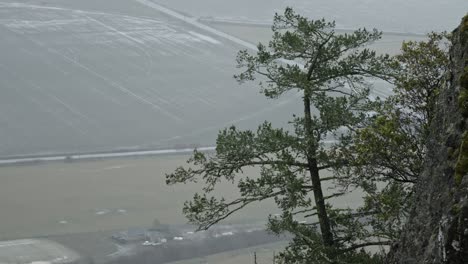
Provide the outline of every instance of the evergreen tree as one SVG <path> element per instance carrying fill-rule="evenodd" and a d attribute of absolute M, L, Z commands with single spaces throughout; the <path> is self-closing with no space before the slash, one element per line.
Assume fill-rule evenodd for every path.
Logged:
<path fill-rule="evenodd" d="M 347 158 L 337 154 L 337 149 L 326 145 L 324 139 L 337 138 L 347 139 L 344 135 L 365 125 L 367 114 L 374 106 L 368 99 L 369 88 L 365 81 L 367 77 L 387 78 L 390 60 L 387 55 L 380 56 L 365 47 L 382 36 L 377 30 L 360 29 L 350 33 L 339 34 L 334 29 L 336 24 L 322 20 L 310 20 L 294 13 L 289 7 L 282 15 L 274 15 L 273 38 L 268 45 L 259 44 L 257 54 L 251 54 L 247 51 L 240 51 L 237 58 L 238 66 L 244 71 L 235 77 L 239 82 L 258 81 L 262 93 L 269 98 L 277 98 L 289 92 L 300 93 L 304 113 L 293 118 L 290 123 L 292 128 L 275 128 L 268 122 L 261 124 L 256 131 L 242 131 L 233 126 L 219 132 L 214 155 L 195 151 L 188 168 L 180 167 L 173 173 L 167 175 L 167 184 L 174 184 L 201 180 L 205 183 L 203 193 L 195 195 L 192 201 L 186 202 L 184 212 L 190 221 L 205 230 L 252 203 L 273 199 L 282 213 L 278 218 L 270 216 L 268 228 L 275 233 L 288 232 L 293 234 L 294 238 L 289 247 L 279 257 L 285 263 L 333 263 L 339 259 L 361 263 L 376 260 L 357 250 L 370 245 L 379 245 L 388 243 L 374 240 L 362 222 L 363 216 L 348 208 L 335 208 L 325 201 L 331 198 L 345 194 L 346 190 L 338 189 L 326 194 L 321 182 L 336 179 L 322 176 L 325 170 L 342 168 L 348 164 Z M 223 179 L 237 184 L 240 195 L 237 199 L 229 200 L 209 195 Z M 258 167 L 261 174 L 257 177 L 249 177 L 241 173 L 247 167 Z M 305 223 L 295 220 L 300 216 L 309 220 Z"/>

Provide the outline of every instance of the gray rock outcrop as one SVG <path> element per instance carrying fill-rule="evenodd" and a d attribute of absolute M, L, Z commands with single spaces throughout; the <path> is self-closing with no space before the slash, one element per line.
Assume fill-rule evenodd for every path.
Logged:
<path fill-rule="evenodd" d="M 453 32 L 453 45 L 450 51 L 450 75 L 445 86 L 441 88 L 436 109 L 435 119 L 432 123 L 431 132 L 427 146 L 428 152 L 425 168 L 415 188 L 415 196 L 414 205 L 407 224 L 400 240 L 392 246 L 388 261 L 390 263 L 468 263 L 468 14 L 462 21 L 461 25 Z"/>

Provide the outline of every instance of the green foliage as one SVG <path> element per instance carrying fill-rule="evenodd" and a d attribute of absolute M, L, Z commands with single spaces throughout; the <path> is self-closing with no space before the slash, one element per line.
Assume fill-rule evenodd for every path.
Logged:
<path fill-rule="evenodd" d="M 462 19 L 461 27 L 461 31 L 463 32 L 467 32 L 468 30 L 468 15 L 465 15 Z"/>
<path fill-rule="evenodd" d="M 288 247 L 275 258 L 275 263 L 282 264 L 307 264 L 311 263 L 324 264 L 332 263 L 355 264 L 380 264 L 385 262 L 385 258 L 384 254 L 376 253 L 377 254 L 372 254 L 363 250 L 345 252 L 330 248 L 323 247 L 323 244 L 318 243 L 311 246 L 310 244 L 304 245 L 303 241 L 296 237 L 291 243 L 289 247 Z M 329 256 L 335 256 L 332 260 Z"/>
<path fill-rule="evenodd" d="M 439 93 L 441 87 L 444 83 L 449 64 L 448 49 L 447 45 L 448 41 L 448 36 L 445 32 L 439 33 L 431 32 L 428 36 L 428 40 L 416 42 L 414 41 L 403 42 L 400 55 L 395 56 L 394 72 L 396 89 L 394 90 L 395 94 L 394 98 L 401 105 L 415 113 L 423 115 L 423 119 L 430 123 L 434 111 L 435 101 Z"/>
<path fill-rule="evenodd" d="M 361 223 L 364 215 L 347 208 L 335 208 L 325 202 L 332 198 L 343 195 L 348 191 L 337 188 L 322 191 L 321 182 L 329 179 L 322 178 L 321 171 L 333 168 L 341 168 L 347 164 L 347 158 L 336 154 L 334 148 L 326 147 L 323 141 L 331 135 L 341 135 L 362 126 L 366 121 L 368 112 L 376 104 L 368 100 L 369 89 L 366 81 L 367 77 L 387 78 L 392 71 L 390 66 L 393 62 L 388 55 L 379 56 L 364 46 L 380 38 L 381 33 L 376 30 L 359 29 L 351 33 L 338 34 L 334 31 L 335 23 L 322 20 L 310 20 L 298 15 L 289 8 L 281 15 L 274 15 L 273 38 L 268 45 L 260 44 L 255 55 L 245 51 L 239 52 L 237 58 L 238 65 L 243 71 L 234 77 L 240 82 L 257 81 L 266 97 L 277 98 L 291 91 L 302 93 L 303 115 L 295 116 L 288 128 L 275 128 L 268 122 L 261 124 L 256 131 L 248 130 L 238 130 L 235 126 L 219 131 L 214 154 L 195 152 L 187 168 L 181 167 L 167 176 L 167 184 L 174 184 L 201 180 L 204 184 L 203 193 L 195 195 L 193 199 L 185 203 L 184 212 L 190 222 L 198 225 L 200 229 L 206 229 L 223 220 L 252 203 L 273 200 L 282 214 L 277 217 L 270 217 L 268 227 L 274 233 L 288 232 L 294 235 L 294 239 L 280 258 L 287 263 L 335 263 L 337 259 L 348 260 L 356 259 L 355 264 L 364 259 L 375 260 L 367 254 L 355 251 L 366 246 L 389 244 L 386 240 L 377 240 L 372 229 Z M 211 195 L 221 180 L 238 186 L 239 196 L 231 200 Z M 244 168 L 253 167 L 258 168 L 258 175 L 244 175 Z M 306 219 L 306 223 L 298 223 L 297 218 Z"/>
<path fill-rule="evenodd" d="M 365 199 L 365 204 L 359 210 L 360 212 L 365 213 L 373 212 L 372 217 L 368 217 L 368 225 L 373 227 L 374 230 L 379 234 L 378 238 L 384 238 L 393 241 L 399 237 L 401 228 L 405 222 L 410 205 L 407 201 L 408 197 L 408 190 L 406 186 L 397 182 L 390 182 L 384 187 L 379 189 L 375 188 L 372 192 L 367 189 Z"/>
<path fill-rule="evenodd" d="M 309 20 L 296 14 L 289 7 L 283 15 L 275 15 L 273 30 L 273 39 L 268 46 L 259 43 L 257 55 L 250 55 L 247 50 L 239 52 L 237 59 L 238 66 L 246 70 L 234 77 L 241 82 L 254 80 L 259 76 L 263 77 L 259 83 L 262 88 L 262 92 L 268 97 L 275 98 L 292 89 L 309 90 L 312 94 L 322 95 L 326 92 L 341 93 L 347 94 L 342 88 L 344 84 L 359 85 L 363 83 L 363 76 L 385 76 L 385 68 L 381 61 L 389 58 L 386 56 L 377 56 L 375 52 L 361 47 L 371 42 L 380 39 L 381 33 L 376 30 L 370 32 L 365 29 L 357 30 L 351 34 L 336 34 L 333 30 L 335 26 L 334 22 L 327 22 L 323 20 Z"/>
<path fill-rule="evenodd" d="M 357 130 L 354 136 L 354 142 L 346 152 L 343 150 L 354 167 L 353 174 L 360 175 L 359 180 L 365 180 L 378 181 L 390 178 L 400 182 L 414 183 L 421 170 L 423 157 L 422 153 L 424 141 L 413 127 L 414 119 L 408 116 L 403 112 L 393 109 L 394 105 L 391 98 L 378 111 L 373 122 L 363 129 Z"/>
<path fill-rule="evenodd" d="M 395 57 L 390 67 L 393 71 L 394 94 L 382 102 L 376 102 L 374 110 L 374 115 L 364 127 L 356 130 L 340 145 L 336 147 L 335 152 L 338 156 L 347 157 L 348 167 L 335 168 L 335 172 L 343 186 L 361 188 L 365 194 L 365 204 L 359 209 L 360 213 L 368 215 L 366 225 L 373 228 L 376 237 L 393 241 L 398 237 L 411 208 L 412 189 L 422 171 L 426 152 L 426 142 L 434 111 L 436 99 L 440 89 L 444 84 L 446 72 L 448 71 L 448 49 L 445 44 L 448 40 L 445 33 L 440 34 L 430 33 L 426 41 L 416 42 L 404 42 L 402 46 L 402 53 Z"/>
<path fill-rule="evenodd" d="M 462 18 L 462 20 L 460 28 L 460 32 L 462 41 L 466 41 L 468 38 L 468 14 Z"/>

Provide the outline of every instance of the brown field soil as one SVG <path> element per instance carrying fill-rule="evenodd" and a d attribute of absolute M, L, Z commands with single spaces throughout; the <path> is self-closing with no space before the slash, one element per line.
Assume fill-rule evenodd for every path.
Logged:
<path fill-rule="evenodd" d="M 155 219 L 163 224 L 183 224 L 187 222 L 181 211 L 184 202 L 192 197 L 194 193 L 201 189 L 201 185 L 195 183 L 168 187 L 165 183 L 165 174 L 184 164 L 188 157 L 183 155 L 163 156 L 71 162 L 54 162 L 32 165 L 0 167 L 0 208 L 1 212 L 0 233 L 0 240 L 74 233 L 104 231 L 137 227 L 151 227 Z M 228 220 L 233 223 L 244 223 L 256 221 L 265 221 L 268 215 L 279 212 L 272 201 L 267 201 L 248 207 Z M 358 192 L 334 201 L 336 205 L 353 207 L 361 200 Z M 233 198 L 237 192 L 230 183 L 219 184 L 215 194 Z M 255 168 L 245 171 L 245 175 L 254 176 L 258 174 Z"/>
<path fill-rule="evenodd" d="M 155 219 L 164 224 L 185 224 L 186 220 L 181 212 L 184 201 L 191 198 L 194 193 L 200 189 L 201 185 L 194 184 L 171 186 L 165 184 L 165 174 L 184 164 L 187 156 L 160 156 L 156 157 L 133 158 L 74 162 L 70 163 L 54 162 L 36 165 L 0 167 L 0 208 L 1 212 L 0 233 L 0 240 L 47 235 L 111 230 L 139 226 L 151 226 Z M 246 208 L 244 212 L 234 217 L 232 221 L 241 221 L 264 220 L 268 214 L 276 212 L 271 203 L 257 207 Z M 230 184 L 221 184 L 218 192 L 227 195 L 235 193 Z"/>

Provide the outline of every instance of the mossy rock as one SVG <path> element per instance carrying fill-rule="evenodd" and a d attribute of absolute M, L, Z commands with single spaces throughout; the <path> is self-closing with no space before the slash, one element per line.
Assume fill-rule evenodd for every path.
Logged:
<path fill-rule="evenodd" d="M 466 15 L 462 20 L 462 22 L 460 28 L 460 37 L 463 42 L 468 41 L 468 15 Z"/>
<path fill-rule="evenodd" d="M 462 18 L 461 28 L 461 32 L 467 34 L 468 34 L 468 14 L 466 15 Z"/>
<path fill-rule="evenodd" d="M 468 172 L 468 131 L 463 134 L 461 145 L 460 146 L 458 159 L 455 168 L 455 183 L 456 183 L 458 187 L 462 182 L 463 178 Z"/>
<path fill-rule="evenodd" d="M 465 67 L 459 81 L 460 81 L 461 90 L 459 95 L 458 98 L 458 104 L 464 117 L 468 116 L 468 66 L 466 67 Z"/>
<path fill-rule="evenodd" d="M 460 84 L 462 88 L 467 89 L 468 89 L 468 66 L 464 68 L 464 72 L 460 78 Z"/>
<path fill-rule="evenodd" d="M 447 150 L 447 156 L 450 158 L 454 157 L 454 152 L 455 152 L 454 148 L 450 147 L 448 147 Z"/>
<path fill-rule="evenodd" d="M 458 157 L 459 155 L 459 151 L 460 151 L 458 147 L 457 149 L 455 149 L 453 153 L 453 157 Z"/>
<path fill-rule="evenodd" d="M 451 208 L 451 211 L 452 215 L 458 215 L 460 213 L 461 209 L 459 205 L 460 204 L 453 204 Z"/>
<path fill-rule="evenodd" d="M 458 105 L 460 109 L 463 116 L 468 116 L 468 89 L 462 89 L 458 97 Z"/>
<path fill-rule="evenodd" d="M 456 172 L 455 175 L 455 182 L 457 186 L 460 186 L 464 177 L 464 175 L 460 173 Z"/>

